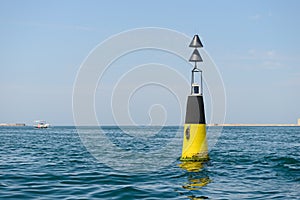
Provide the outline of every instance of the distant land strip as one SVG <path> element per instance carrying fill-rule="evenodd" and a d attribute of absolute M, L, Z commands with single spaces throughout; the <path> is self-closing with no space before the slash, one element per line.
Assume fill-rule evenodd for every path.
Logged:
<path fill-rule="evenodd" d="M 235 123 L 237 124 L 207 124 L 207 126 L 212 126 L 229 127 L 244 127 L 249 126 L 247 127 L 255 126 L 262 127 L 271 126 L 269 127 L 274 126 L 291 127 L 300 127 L 300 124 L 241 124 Z M 0 127 L 17 127 L 26 126 L 26 124 L 24 123 L 0 123 Z"/>
<path fill-rule="evenodd" d="M 11 127 L 22 126 L 26 126 L 26 124 L 24 123 L 11 123 L 13 124 L 7 123 L 0 123 L 0 126 Z"/>
<path fill-rule="evenodd" d="M 207 126 L 221 126 L 228 127 L 232 126 L 230 127 L 239 126 L 283 126 L 287 127 L 294 126 L 300 126 L 300 124 L 207 124 Z"/>

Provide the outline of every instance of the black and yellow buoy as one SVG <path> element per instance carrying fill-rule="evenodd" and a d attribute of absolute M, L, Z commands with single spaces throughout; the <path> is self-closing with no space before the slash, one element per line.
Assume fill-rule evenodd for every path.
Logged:
<path fill-rule="evenodd" d="M 197 48 L 202 48 L 203 46 L 200 40 L 198 35 L 195 35 L 189 47 L 195 48 L 189 60 L 191 62 L 195 63 L 194 67 L 192 71 L 191 86 L 191 93 L 188 97 L 187 103 L 185 123 L 184 128 L 184 132 L 182 152 L 181 161 L 204 161 L 209 159 L 208 153 L 208 149 L 206 135 L 206 124 L 204 108 L 203 95 L 203 90 L 202 71 L 197 68 L 197 62 L 201 62 L 203 61 Z"/>

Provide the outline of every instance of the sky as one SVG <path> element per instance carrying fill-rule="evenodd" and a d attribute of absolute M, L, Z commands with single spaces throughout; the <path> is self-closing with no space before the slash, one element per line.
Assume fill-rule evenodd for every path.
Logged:
<path fill-rule="evenodd" d="M 300 37 L 299 14 L 300 1 L 293 0 L 209 1 L 89 1 L 72 0 L 34 1 L 0 0 L 0 123 L 21 123 L 32 124 L 34 120 L 43 119 L 54 125 L 73 125 L 72 98 L 73 86 L 79 69 L 84 60 L 97 45 L 113 35 L 132 29 L 147 27 L 159 27 L 178 31 L 191 37 L 195 34 L 199 34 L 207 52 L 216 64 L 223 80 L 226 94 L 226 123 L 295 123 L 300 116 Z M 137 124 L 149 124 L 145 108 L 139 109 L 139 102 L 144 101 L 143 95 L 137 93 L 135 103 L 129 105 L 136 108 L 131 113 Z M 98 111 L 103 124 L 115 124 L 109 109 L 100 110 L 101 104 Z M 165 101 L 162 89 L 157 88 L 157 96 L 161 96 L 161 101 Z M 156 52 L 155 63 L 165 58 Z M 172 125 L 177 123 L 177 118 L 173 117 L 167 122 Z M 145 51 L 143 57 L 150 57 L 154 53 Z M 190 74 L 183 74 L 188 80 Z M 151 106 L 151 102 L 147 102 L 147 107 Z M 181 64 L 179 60 L 175 67 Z M 106 98 L 104 93 L 102 99 Z"/>

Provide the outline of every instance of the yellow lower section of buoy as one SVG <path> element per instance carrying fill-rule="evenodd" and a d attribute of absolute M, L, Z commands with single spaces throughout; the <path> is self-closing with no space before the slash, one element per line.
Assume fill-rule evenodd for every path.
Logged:
<path fill-rule="evenodd" d="M 208 154 L 208 149 L 206 137 L 206 125 L 204 124 L 185 124 L 184 127 L 184 132 L 183 143 L 181 161 L 202 161 L 207 160 L 209 159 Z"/>

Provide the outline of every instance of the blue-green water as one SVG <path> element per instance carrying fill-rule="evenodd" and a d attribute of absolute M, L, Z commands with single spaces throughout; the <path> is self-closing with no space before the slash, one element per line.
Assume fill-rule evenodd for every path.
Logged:
<path fill-rule="evenodd" d="M 300 199 L 300 127 L 225 127 L 217 143 L 210 152 L 211 161 L 204 163 L 187 163 L 183 165 L 178 159 L 166 166 L 153 171 L 137 172 L 137 173 L 119 170 L 109 167 L 105 160 L 100 161 L 94 158 L 86 149 L 82 143 L 74 127 L 54 127 L 42 130 L 29 127 L 0 127 L 0 199 Z M 166 127 L 155 137 L 145 138 L 149 145 L 148 151 L 144 151 L 145 155 L 157 145 L 166 145 L 169 136 L 174 141 L 172 130 L 176 131 L 176 127 Z M 110 137 L 116 137 L 120 130 L 115 127 L 106 127 L 105 130 L 110 133 Z M 179 154 L 181 146 L 180 138 L 174 138 L 179 140 L 177 145 L 179 150 L 174 148 L 174 154 Z M 142 132 L 151 130 L 151 128 L 144 127 L 136 130 Z M 126 163 L 125 158 L 121 157 L 117 161 Z M 136 151 L 142 151 L 144 145 L 140 145 Z M 134 138 L 127 144 L 134 146 Z M 150 143 L 160 137 L 160 142 Z M 114 151 L 104 153 L 114 155 Z M 93 127 L 88 130 L 93 132 Z M 135 165 L 130 166 L 133 170 Z M 122 141 L 122 136 L 118 141 Z"/>

